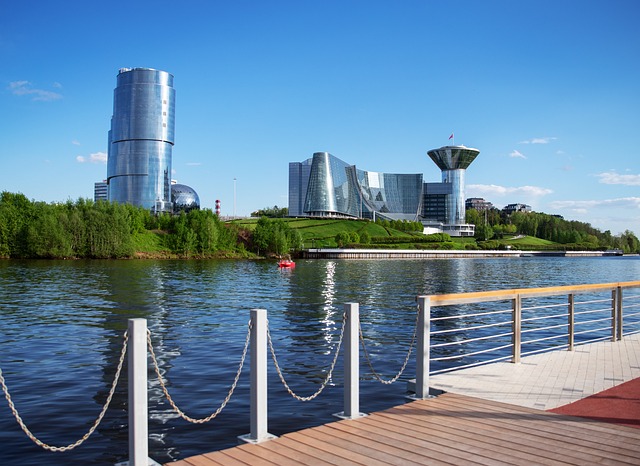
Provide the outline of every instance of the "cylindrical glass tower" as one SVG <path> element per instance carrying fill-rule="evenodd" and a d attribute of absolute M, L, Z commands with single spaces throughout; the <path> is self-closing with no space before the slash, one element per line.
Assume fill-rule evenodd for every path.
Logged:
<path fill-rule="evenodd" d="M 447 195 L 445 201 L 446 223 L 452 225 L 465 223 L 465 195 L 464 191 L 465 183 L 465 172 L 468 167 L 479 154 L 479 150 L 462 146 L 447 146 L 428 151 L 428 155 L 438 166 L 442 172 L 442 182 L 447 183 L 451 185 L 451 194 Z"/>
<path fill-rule="evenodd" d="M 123 203 L 128 203 L 146 208 L 156 213 L 172 211 L 170 179 L 171 175 L 172 149 L 174 142 L 175 110 L 175 90 L 173 86 L 173 76 L 167 72 L 146 68 L 122 68 L 117 76 L 117 86 L 114 92 L 114 105 L 109 134 L 107 178 L 108 186 L 108 200 Z"/>

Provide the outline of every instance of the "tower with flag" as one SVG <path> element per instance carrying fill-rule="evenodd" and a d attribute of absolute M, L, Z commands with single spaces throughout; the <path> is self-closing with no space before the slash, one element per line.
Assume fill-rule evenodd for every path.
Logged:
<path fill-rule="evenodd" d="M 426 183 L 424 197 L 424 203 L 425 209 L 423 217 L 441 223 L 443 230 L 453 236 L 474 236 L 474 225 L 465 224 L 465 178 L 466 170 L 479 154 L 479 150 L 461 145 L 449 145 L 428 151 L 428 155 L 441 170 L 442 174 L 442 183 Z M 455 134 L 451 133 L 449 139 L 453 140 Z"/>

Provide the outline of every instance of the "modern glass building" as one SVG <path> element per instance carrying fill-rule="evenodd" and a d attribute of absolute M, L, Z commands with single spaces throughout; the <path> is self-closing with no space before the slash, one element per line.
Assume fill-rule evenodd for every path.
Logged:
<path fill-rule="evenodd" d="M 103 201 L 108 201 L 108 186 L 106 180 L 100 182 L 94 182 L 94 202 Z"/>
<path fill-rule="evenodd" d="M 355 165 L 350 165 L 327 152 L 318 152 L 304 162 L 289 163 L 289 216 L 353 218 L 372 218 L 377 215 L 389 219 L 398 219 L 415 220 L 419 218 L 421 207 L 422 174 L 393 174 L 373 172 L 357 169 Z"/>
<path fill-rule="evenodd" d="M 431 208 L 423 213 L 424 218 L 430 221 L 437 220 L 443 224 L 443 231 L 453 236 L 474 236 L 474 225 L 467 225 L 465 219 L 466 214 L 465 205 L 465 178 L 466 170 L 479 154 L 479 150 L 462 146 L 445 146 L 440 148 L 428 151 L 428 155 L 442 171 L 442 186 L 438 187 L 437 183 L 431 184 L 425 191 L 424 205 Z"/>
<path fill-rule="evenodd" d="M 173 206 L 173 212 L 178 213 L 182 211 L 187 212 L 200 209 L 200 202 L 199 197 L 195 190 L 187 185 L 175 183 L 171 185 L 171 199 Z"/>
<path fill-rule="evenodd" d="M 310 176 L 312 159 L 311 158 L 301 162 L 293 162 L 289 163 L 289 177 L 288 210 L 289 216 L 296 217 L 305 216 L 303 209 Z"/>
<path fill-rule="evenodd" d="M 146 208 L 156 213 L 172 211 L 171 190 L 170 182 L 172 158 L 172 148 L 174 144 L 175 92 L 173 85 L 173 76 L 168 72 L 146 68 L 123 68 L 119 72 L 114 93 L 114 104 L 108 140 L 108 160 L 107 169 L 108 199 L 115 202 L 128 203 Z"/>
<path fill-rule="evenodd" d="M 389 174 L 362 170 L 339 159 L 327 152 L 314 152 L 313 157 L 302 162 L 289 163 L 289 216 L 356 218 L 381 218 L 393 220 L 422 221 L 426 232 L 444 231 L 452 236 L 474 236 L 474 225 L 465 224 L 465 210 L 464 187 L 466 169 L 480 152 L 476 149 L 462 146 L 447 146 L 427 152 L 442 171 L 442 183 L 423 183 L 423 174 Z"/>

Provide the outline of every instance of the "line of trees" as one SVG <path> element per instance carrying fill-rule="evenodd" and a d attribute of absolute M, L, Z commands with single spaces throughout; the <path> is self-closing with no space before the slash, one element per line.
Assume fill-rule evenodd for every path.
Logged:
<path fill-rule="evenodd" d="M 237 229 L 224 225 L 210 209 L 195 210 L 177 215 L 167 214 L 156 216 L 146 209 L 129 205 L 83 199 L 56 204 L 29 201 L 23 194 L 1 192 L 0 197 L 0 257 L 11 258 L 120 258 L 133 257 L 135 253 L 135 239 L 149 230 L 162 231 L 162 246 L 177 255 L 189 257 L 195 255 L 208 256 L 220 251 L 235 251 L 241 246 Z"/>
<path fill-rule="evenodd" d="M 466 211 L 466 222 L 476 225 L 475 232 L 476 239 L 481 240 L 501 239 L 506 235 L 520 234 L 540 238 L 561 244 L 578 246 L 588 249 L 619 249 L 627 253 L 633 253 L 640 252 L 640 242 L 633 232 L 627 230 L 619 236 L 613 236 L 609 230 L 602 232 L 588 223 L 566 220 L 561 217 L 538 212 L 516 212 L 508 216 L 497 209 L 493 208 L 484 213 L 471 208 Z"/>

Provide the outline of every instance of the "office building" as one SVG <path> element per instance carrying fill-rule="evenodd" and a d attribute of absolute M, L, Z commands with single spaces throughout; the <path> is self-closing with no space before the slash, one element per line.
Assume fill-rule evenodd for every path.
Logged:
<path fill-rule="evenodd" d="M 421 206 L 422 174 L 390 174 L 361 170 L 326 152 L 316 152 L 313 157 L 302 162 L 289 163 L 289 216 L 350 218 L 382 218 L 390 220 L 419 220 Z"/>
<path fill-rule="evenodd" d="M 494 208 L 492 203 L 482 198 L 469 198 L 465 200 L 465 206 L 466 210 L 473 209 L 479 212 L 489 211 Z"/>
<path fill-rule="evenodd" d="M 445 232 L 453 236 L 474 236 L 474 225 L 465 224 L 465 205 L 464 194 L 465 170 L 480 152 L 478 150 L 459 146 L 448 146 L 427 152 L 442 171 L 442 183 L 423 182 L 423 174 L 389 174 L 362 170 L 339 159 L 327 152 L 314 152 L 313 157 L 302 162 L 289 163 L 289 216 L 385 219 L 390 220 L 422 221 L 425 233 Z"/>
<path fill-rule="evenodd" d="M 108 199 L 114 202 L 127 203 L 146 208 L 155 213 L 172 212 L 170 179 L 172 163 L 172 148 L 174 143 L 175 90 L 173 86 L 173 76 L 168 72 L 147 68 L 124 68 L 119 71 L 114 96 L 113 114 L 108 139 L 108 160 L 107 169 Z"/>
<path fill-rule="evenodd" d="M 103 180 L 102 182 L 94 182 L 94 202 L 103 201 L 108 200 L 108 189 L 107 181 Z"/>
<path fill-rule="evenodd" d="M 510 215 L 517 212 L 526 213 L 531 212 L 531 206 L 525 204 L 519 203 L 513 203 L 515 204 L 510 204 L 504 207 L 502 210 L 506 215 Z"/>
<path fill-rule="evenodd" d="M 301 162 L 293 162 L 289 163 L 289 173 L 288 214 L 292 217 L 298 217 L 305 216 L 303 209 L 310 176 L 312 158 L 311 158 Z"/>

